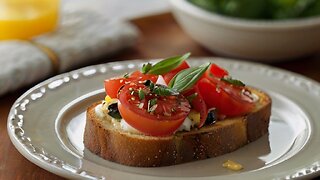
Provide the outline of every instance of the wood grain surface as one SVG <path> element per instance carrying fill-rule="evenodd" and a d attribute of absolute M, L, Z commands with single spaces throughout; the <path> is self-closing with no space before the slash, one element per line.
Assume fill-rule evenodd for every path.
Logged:
<path fill-rule="evenodd" d="M 97 63 L 103 63 L 113 61 L 132 59 L 147 59 L 164 57 L 191 52 L 193 57 L 200 56 L 216 56 L 204 48 L 191 39 L 183 32 L 174 19 L 171 14 L 161 14 L 163 15 L 152 16 L 134 20 L 132 22 L 140 28 L 141 34 L 139 41 L 135 47 L 123 51 L 112 57 L 107 57 L 103 58 Z M 51 179 L 62 179 L 62 178 L 47 171 L 42 169 L 30 162 L 19 153 L 12 144 L 7 134 L 7 128 L 6 128 L 8 112 L 14 101 L 24 92 L 33 85 L 0 97 L 0 179 Z M 272 64 L 270 65 L 286 69 L 306 76 L 319 82 L 320 82 L 320 55 L 314 55 L 301 58 L 295 60 Z"/>

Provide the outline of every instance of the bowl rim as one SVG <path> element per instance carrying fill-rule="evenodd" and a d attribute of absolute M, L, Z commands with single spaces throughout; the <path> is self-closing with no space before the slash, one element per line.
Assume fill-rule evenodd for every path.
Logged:
<path fill-rule="evenodd" d="M 320 26 L 320 16 L 309 17 L 298 19 L 276 20 L 253 20 L 242 18 L 224 16 L 213 12 L 210 12 L 204 9 L 184 0 L 170 0 L 172 6 L 177 9 L 195 17 L 202 19 L 208 22 L 218 24 L 224 26 L 234 27 L 242 29 L 246 29 L 251 28 L 267 30 L 281 30 L 281 29 L 285 30 L 293 28 L 300 28 Z"/>

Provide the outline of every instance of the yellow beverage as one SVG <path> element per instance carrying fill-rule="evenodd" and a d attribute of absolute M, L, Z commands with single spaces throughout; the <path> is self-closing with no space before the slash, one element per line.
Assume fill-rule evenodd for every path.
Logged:
<path fill-rule="evenodd" d="M 0 0 L 0 40 L 11 39 L 28 39 L 36 35 L 46 32 L 54 30 L 57 24 L 59 11 L 60 0 Z"/>

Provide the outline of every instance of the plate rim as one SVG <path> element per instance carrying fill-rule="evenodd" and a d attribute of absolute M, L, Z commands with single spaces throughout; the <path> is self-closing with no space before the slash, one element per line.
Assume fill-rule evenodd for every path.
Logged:
<path fill-rule="evenodd" d="M 106 66 L 111 68 L 117 65 L 130 64 L 128 63 L 134 64 L 138 66 L 146 62 L 151 60 L 149 59 L 136 59 L 134 60 L 128 60 L 111 62 L 100 64 L 88 66 L 68 72 L 57 75 L 37 84 L 24 93 L 16 100 L 12 106 L 8 115 L 7 124 L 7 131 L 9 135 L 11 141 L 14 145 L 17 150 L 26 158 L 33 163 L 42 168 L 55 174 L 70 178 L 91 178 L 96 176 L 90 172 L 80 172 L 74 171 L 73 167 L 69 167 L 70 170 L 62 168 L 41 158 L 41 152 L 37 155 L 29 151 L 34 151 L 34 147 L 28 150 L 25 145 L 21 141 L 14 133 L 12 122 L 14 119 L 16 109 L 18 104 L 25 98 L 33 92 L 40 88 L 64 77 L 70 77 L 74 74 L 80 74 L 91 69 L 95 69 L 96 71 L 100 67 L 104 67 Z M 300 74 L 279 68 L 264 64 L 253 62 L 242 61 L 238 59 L 234 59 L 217 57 L 197 57 L 195 58 L 190 58 L 189 62 L 200 60 L 203 61 L 225 61 L 229 63 L 234 63 L 238 65 L 243 65 L 247 67 L 260 67 L 263 69 L 270 71 L 288 75 L 293 76 L 299 80 L 305 81 L 308 88 L 312 88 L 308 86 L 318 87 L 316 88 L 320 90 L 320 83 L 310 78 L 304 76 Z M 320 171 L 320 161 L 316 159 L 315 163 L 307 166 L 282 178 L 308 178 L 318 176 Z M 64 165 L 69 166 L 62 161 L 53 156 L 53 160 L 58 162 L 59 165 Z M 315 91 L 316 95 L 320 96 L 320 92 Z M 148 175 L 141 175 L 147 177 L 155 177 Z M 97 178 L 105 179 L 102 176 Z M 311 171 L 312 167 L 316 170 Z M 155 59 L 151 61 L 156 61 L 159 59 Z M 132 174 L 127 172 L 126 172 L 121 173 Z M 126 69 L 131 69 L 127 67 Z M 31 147 L 33 145 L 30 143 Z M 17 127 L 22 129 L 21 127 Z M 46 92 L 42 93 L 45 94 Z"/>

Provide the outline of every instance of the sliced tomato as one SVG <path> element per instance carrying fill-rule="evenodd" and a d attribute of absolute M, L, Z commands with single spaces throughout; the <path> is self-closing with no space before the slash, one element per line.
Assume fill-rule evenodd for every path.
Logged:
<path fill-rule="evenodd" d="M 117 96 L 117 94 L 120 88 L 121 87 L 127 82 L 131 82 L 131 79 L 125 78 L 113 78 L 111 79 L 106 79 L 104 82 L 105 91 L 108 96 L 112 98 L 116 98 Z"/>
<path fill-rule="evenodd" d="M 157 75 L 149 74 L 143 74 L 143 73 L 139 71 L 134 71 L 136 72 L 131 73 L 130 78 L 141 81 L 148 80 L 150 80 L 155 83 L 157 81 L 158 77 Z"/>
<path fill-rule="evenodd" d="M 126 84 L 121 89 L 118 98 L 120 102 L 118 105 L 119 112 L 123 118 L 128 124 L 147 135 L 156 136 L 165 136 L 173 134 L 180 126 L 188 115 L 190 111 L 190 105 L 187 100 L 183 95 L 167 96 L 161 96 L 150 93 L 150 89 L 143 84 Z M 156 104 L 152 108 L 148 107 L 148 102 L 152 99 L 156 99 Z M 139 89 L 145 92 L 145 97 L 140 100 L 138 93 Z"/>
<path fill-rule="evenodd" d="M 216 108 L 219 114 L 230 116 L 235 116 L 244 115 L 251 111 L 254 107 L 254 104 L 251 98 L 247 96 L 243 92 L 244 88 L 235 86 L 225 83 L 221 81 L 212 81 L 206 78 L 202 78 L 198 83 L 199 91 L 200 89 L 200 93 L 204 98 L 204 100 L 209 110 L 211 108 Z"/>
<path fill-rule="evenodd" d="M 202 95 L 201 94 L 199 89 L 197 85 L 196 86 L 184 93 L 183 94 L 185 97 L 194 96 L 194 98 L 191 99 L 191 105 L 192 109 L 193 109 L 200 113 L 200 123 L 198 125 L 199 128 L 203 126 L 206 120 L 208 113 L 207 105 L 206 104 Z M 194 95 L 195 93 L 195 96 Z"/>
<path fill-rule="evenodd" d="M 190 67 L 186 61 L 183 61 L 178 67 L 174 69 L 169 72 L 162 75 L 166 83 L 169 84 L 170 80 L 179 72 L 182 70 L 189 68 L 190 68 Z"/>
<path fill-rule="evenodd" d="M 200 93 L 203 97 L 208 109 L 215 108 L 217 109 L 219 114 L 229 116 L 234 116 L 243 115 L 249 112 L 253 109 L 254 105 L 251 98 L 244 94 L 243 91 L 246 87 L 235 86 L 225 82 L 220 79 L 229 75 L 228 71 L 219 66 L 215 64 L 211 64 L 209 68 L 201 79 L 198 83 L 198 88 L 199 86 Z"/>
<path fill-rule="evenodd" d="M 158 76 L 156 75 L 144 74 L 139 71 L 134 71 L 129 77 L 125 78 L 126 77 L 116 78 L 107 79 L 104 81 L 104 85 L 106 93 L 106 94 L 112 98 L 117 98 L 117 94 L 120 88 L 125 84 L 127 84 L 131 82 L 139 81 L 150 80 L 155 83 L 157 80 Z"/>
<path fill-rule="evenodd" d="M 207 73 L 209 76 L 213 76 L 212 75 L 217 78 L 222 78 L 229 75 L 228 71 L 219 66 L 215 64 L 211 64 L 207 71 Z"/>

